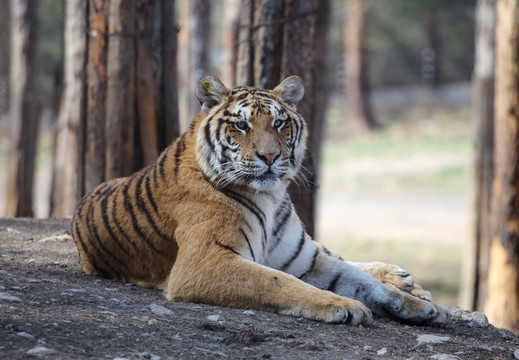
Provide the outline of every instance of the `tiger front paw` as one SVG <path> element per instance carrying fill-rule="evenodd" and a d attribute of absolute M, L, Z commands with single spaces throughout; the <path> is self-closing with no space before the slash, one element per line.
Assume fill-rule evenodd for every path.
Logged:
<path fill-rule="evenodd" d="M 384 309 L 386 313 L 400 321 L 411 324 L 418 325 L 445 326 L 448 322 L 450 317 L 447 308 L 422 299 L 404 292 L 395 289 L 391 291 L 391 300 L 385 304 Z"/>
<path fill-rule="evenodd" d="M 380 281 L 384 284 L 392 286 L 403 291 L 411 294 L 423 300 L 431 302 L 432 298 L 431 293 L 425 290 L 419 285 L 415 283 L 412 275 L 407 272 L 407 271 L 396 265 L 387 264 L 379 262 L 369 264 L 364 270 Z"/>
<path fill-rule="evenodd" d="M 320 301 L 314 302 L 309 306 L 305 306 L 305 308 L 297 310 L 281 311 L 282 314 L 286 314 L 300 316 L 313 320 L 321 321 L 329 323 L 342 323 L 350 325 L 368 325 L 372 323 L 373 319 L 371 311 L 364 305 L 361 302 L 343 297 L 335 296 L 331 299 L 324 299 Z"/>

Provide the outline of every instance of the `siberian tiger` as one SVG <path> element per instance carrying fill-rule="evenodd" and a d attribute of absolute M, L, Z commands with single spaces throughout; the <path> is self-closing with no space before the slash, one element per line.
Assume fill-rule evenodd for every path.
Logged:
<path fill-rule="evenodd" d="M 196 302 L 232 307 L 269 310 L 315 320 L 359 325 L 371 323 L 373 313 L 394 318 L 407 323 L 442 325 L 448 318 L 446 309 L 431 302 L 430 294 L 414 283 L 412 277 L 399 267 L 380 263 L 351 263 L 334 256 L 307 235 L 287 193 L 288 183 L 297 176 L 305 151 L 308 125 L 295 108 L 305 93 L 302 80 L 295 76 L 288 77 L 273 90 L 245 87 L 227 89 L 218 78 L 206 76 L 196 86 L 196 95 L 201 104 L 201 110 L 189 129 L 160 155 L 156 163 L 128 177 L 109 181 L 98 186 L 78 204 L 73 219 L 73 237 L 78 249 L 80 268 L 87 274 L 164 289 L 167 298 L 175 301 Z"/>

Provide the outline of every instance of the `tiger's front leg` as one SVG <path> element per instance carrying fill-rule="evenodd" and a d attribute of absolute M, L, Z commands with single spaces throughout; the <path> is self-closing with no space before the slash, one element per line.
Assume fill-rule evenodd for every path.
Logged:
<path fill-rule="evenodd" d="M 209 221 L 177 231 L 179 246 L 179 252 L 166 283 L 166 295 L 170 300 L 203 303 L 229 307 L 271 310 L 287 315 L 300 316 L 310 319 L 334 323 L 345 323 L 355 325 L 372 323 L 372 316 L 370 310 L 360 302 L 326 291 L 318 289 L 281 271 L 269 268 L 247 260 L 240 254 L 242 250 L 238 241 L 233 241 L 233 237 L 238 238 L 241 233 L 223 232 L 221 223 Z"/>
<path fill-rule="evenodd" d="M 448 311 L 443 307 L 425 300 L 392 286 L 384 284 L 360 268 L 330 255 L 319 244 L 314 243 L 317 248 L 312 270 L 302 275 L 302 280 L 317 287 L 331 291 L 337 294 L 361 301 L 375 313 L 379 315 L 392 317 L 404 322 L 414 324 L 443 325 L 448 321 Z"/>

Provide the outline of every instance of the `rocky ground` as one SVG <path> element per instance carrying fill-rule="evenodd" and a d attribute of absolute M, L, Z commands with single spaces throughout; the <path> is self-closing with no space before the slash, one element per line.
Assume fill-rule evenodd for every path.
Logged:
<path fill-rule="evenodd" d="M 113 359 L 377 359 L 519 359 L 519 338 L 510 332 L 485 324 L 485 318 L 457 311 L 457 318 L 444 328 L 433 328 L 403 325 L 392 321 L 377 319 L 372 326 L 358 327 L 326 324 L 254 310 L 232 309 L 196 304 L 175 303 L 166 300 L 160 291 L 82 275 L 77 265 L 75 245 L 66 233 L 69 227 L 69 220 L 0 219 L 0 357 L 14 360 L 27 358 L 74 359 L 98 358 Z"/>

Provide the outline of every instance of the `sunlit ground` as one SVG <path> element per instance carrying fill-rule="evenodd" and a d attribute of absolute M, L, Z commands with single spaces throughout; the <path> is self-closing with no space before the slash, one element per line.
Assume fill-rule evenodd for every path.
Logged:
<path fill-rule="evenodd" d="M 318 239 L 329 248 L 347 259 L 358 261 L 380 261 L 398 264 L 412 273 L 416 281 L 432 292 L 436 301 L 448 305 L 457 305 L 463 257 L 468 252 L 471 230 L 471 197 L 473 186 L 471 176 L 472 142 L 472 127 L 470 121 L 470 104 L 466 103 L 446 106 L 435 104 L 424 104 L 397 107 L 392 109 L 378 109 L 379 115 L 387 125 L 383 130 L 357 138 L 344 140 L 347 136 L 348 128 L 344 106 L 333 106 L 328 113 L 327 139 L 323 151 L 323 165 L 321 173 L 318 224 Z"/>

